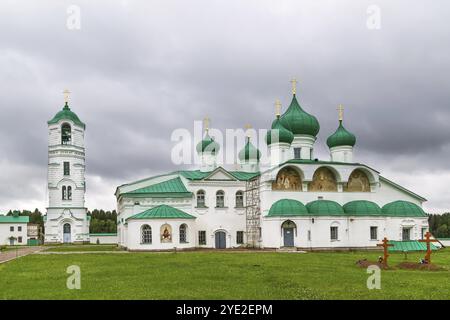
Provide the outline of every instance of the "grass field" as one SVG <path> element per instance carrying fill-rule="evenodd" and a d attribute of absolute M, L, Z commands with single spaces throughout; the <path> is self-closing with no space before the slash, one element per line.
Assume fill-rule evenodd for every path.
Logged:
<path fill-rule="evenodd" d="M 51 247 L 44 250 L 47 252 L 84 252 L 105 251 L 120 251 L 121 249 L 116 245 L 63 245 L 59 246 Z"/>
<path fill-rule="evenodd" d="M 356 266 L 355 261 L 364 258 L 376 260 L 380 252 L 312 253 L 281 253 L 269 252 L 253 253 L 209 252 L 102 254 L 67 254 L 31 255 L 0 265 L 0 299 L 450 299 L 450 250 L 446 249 L 433 254 L 433 262 L 447 269 L 443 271 L 423 271 L 397 270 L 381 271 L 381 290 L 368 290 L 366 286 L 368 275 L 365 269 Z M 81 290 L 70 290 L 66 288 L 67 275 L 66 270 L 69 265 L 78 265 L 81 269 Z M 390 260 L 392 266 L 404 261 L 404 254 L 392 254 Z M 408 261 L 417 261 L 422 253 L 409 253 Z"/>

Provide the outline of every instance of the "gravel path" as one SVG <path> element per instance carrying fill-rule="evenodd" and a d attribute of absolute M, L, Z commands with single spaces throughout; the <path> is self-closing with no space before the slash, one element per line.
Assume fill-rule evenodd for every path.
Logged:
<path fill-rule="evenodd" d="M 35 246 L 31 247 L 27 247 L 16 249 L 10 250 L 0 253 L 0 264 L 16 259 L 16 258 L 24 256 L 41 251 L 42 249 L 43 251 L 43 247 L 39 246 Z"/>

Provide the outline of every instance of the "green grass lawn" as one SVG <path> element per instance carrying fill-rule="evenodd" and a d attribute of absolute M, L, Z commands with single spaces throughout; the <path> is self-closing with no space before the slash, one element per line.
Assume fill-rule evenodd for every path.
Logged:
<path fill-rule="evenodd" d="M 116 245 L 110 245 L 104 244 L 106 245 L 63 245 L 52 247 L 45 249 L 45 251 L 50 252 L 83 252 L 104 251 L 120 251 L 121 249 Z"/>
<path fill-rule="evenodd" d="M 381 280 L 381 290 L 368 290 L 366 286 L 368 275 L 365 269 L 356 266 L 357 259 L 367 258 L 375 261 L 380 252 L 322 253 L 285 253 L 265 252 L 257 253 L 205 252 L 100 254 L 31 255 L 0 265 L 0 299 L 450 299 L 450 249 L 433 253 L 433 262 L 447 268 L 443 271 L 424 271 L 396 270 L 382 271 Z M 78 265 L 81 269 L 81 290 L 66 289 L 67 276 L 66 270 L 69 265 Z M 403 254 L 392 254 L 390 260 L 392 266 L 404 261 Z M 415 262 L 423 255 L 419 253 L 410 253 L 408 259 Z"/>

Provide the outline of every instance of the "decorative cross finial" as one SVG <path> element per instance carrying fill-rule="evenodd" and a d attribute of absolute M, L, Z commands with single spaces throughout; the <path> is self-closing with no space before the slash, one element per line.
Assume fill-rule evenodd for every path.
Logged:
<path fill-rule="evenodd" d="M 344 106 L 343 108 L 342 104 L 339 104 L 338 108 L 337 108 L 339 115 L 339 121 L 343 121 L 343 116 Z"/>
<path fill-rule="evenodd" d="M 275 103 L 276 112 L 276 116 L 279 117 L 281 113 L 281 103 L 279 99 L 277 99 Z"/>
<path fill-rule="evenodd" d="M 210 123 L 210 121 L 209 117 L 206 116 L 203 121 L 204 125 L 204 129 L 207 133 L 208 132 Z"/>
<path fill-rule="evenodd" d="M 246 135 L 249 139 L 250 135 L 248 131 L 253 127 L 249 124 L 246 124 L 245 127 L 246 131 L 247 131 Z"/>
<path fill-rule="evenodd" d="M 296 93 L 297 82 L 296 78 L 294 78 L 290 81 L 292 85 L 292 94 L 295 95 Z"/>
<path fill-rule="evenodd" d="M 67 89 L 66 88 L 63 92 L 64 96 L 64 100 L 65 104 L 68 104 L 69 100 L 69 96 L 71 92 Z"/>

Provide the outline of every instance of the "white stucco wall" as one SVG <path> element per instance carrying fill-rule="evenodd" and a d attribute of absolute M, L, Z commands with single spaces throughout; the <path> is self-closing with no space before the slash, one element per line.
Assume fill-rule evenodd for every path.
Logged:
<path fill-rule="evenodd" d="M 9 238 L 11 237 L 15 237 L 14 245 L 27 245 L 27 239 L 28 241 L 27 232 L 27 223 L 0 223 L 0 245 L 10 245 L 10 241 Z M 21 243 L 17 242 L 19 237 L 22 237 L 22 241 Z M 14 227 L 14 231 L 10 231 L 10 227 Z M 19 226 L 21 229 L 21 231 L 19 231 Z"/>

